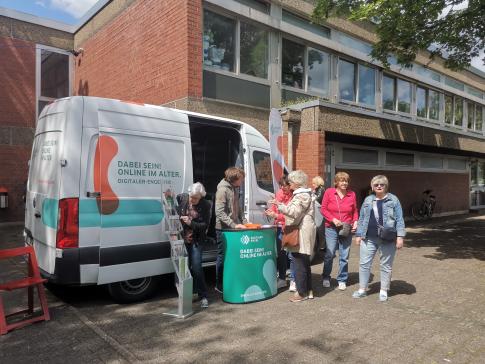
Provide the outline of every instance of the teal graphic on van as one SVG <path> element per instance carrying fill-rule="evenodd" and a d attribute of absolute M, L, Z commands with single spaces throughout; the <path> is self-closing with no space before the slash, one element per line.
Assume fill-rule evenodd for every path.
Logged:
<path fill-rule="evenodd" d="M 80 200 L 79 213 L 79 227 L 94 227 L 98 226 L 107 227 L 118 227 L 141 226 L 155 225 L 160 223 L 164 216 L 162 205 L 160 200 L 146 200 L 136 199 L 128 200 L 120 199 L 118 208 L 113 214 L 105 215 L 100 214 L 96 200 L 86 199 Z"/>
<path fill-rule="evenodd" d="M 164 216 L 161 201 L 157 200 L 143 200 L 139 199 L 125 200 L 120 200 L 118 208 L 113 214 L 105 215 L 100 214 L 96 200 L 88 199 L 81 199 L 79 202 L 79 228 L 92 227 L 118 227 L 141 226 L 156 225 L 162 221 Z M 58 212 L 58 199 L 44 199 L 42 209 L 42 222 L 47 226 L 57 230 Z"/>
<path fill-rule="evenodd" d="M 54 229 L 57 229 L 58 217 L 58 200 L 56 199 L 45 198 L 43 201 L 42 206 L 42 213 L 41 215 L 42 219 L 42 223 L 47 226 Z"/>

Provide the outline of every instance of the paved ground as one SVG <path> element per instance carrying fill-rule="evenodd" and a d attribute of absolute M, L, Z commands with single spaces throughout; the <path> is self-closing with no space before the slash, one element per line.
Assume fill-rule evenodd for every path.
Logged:
<path fill-rule="evenodd" d="M 296 304 L 288 302 L 289 292 L 283 292 L 273 299 L 246 305 L 231 305 L 223 303 L 217 294 L 210 295 L 211 307 L 182 322 L 161 314 L 175 307 L 176 293 L 167 279 L 164 283 L 165 288 L 159 295 L 147 302 L 130 305 L 114 305 L 101 287 L 49 289 L 51 321 L 30 326 L 0 337 L 0 363 L 48 363 L 203 362 L 244 362 L 395 363 L 485 363 L 485 215 L 435 220 L 431 224 L 411 227 L 403 249 L 396 258 L 389 303 L 376 302 L 379 288 L 377 266 L 369 297 L 359 300 L 351 299 L 351 292 L 357 288 L 358 255 L 354 245 L 351 252 L 349 289 L 343 293 L 334 289 L 324 290 L 320 285 L 321 262 L 312 267 L 316 299 Z M 0 228 L 0 248 L 21 244 L 21 226 Z M 15 276 L 22 267 L 21 261 L 10 261 L 0 266 L 0 279 Z M 20 304 L 20 296 L 5 296 L 14 305 Z M 209 269 L 206 273 L 212 289 L 214 270 Z"/>

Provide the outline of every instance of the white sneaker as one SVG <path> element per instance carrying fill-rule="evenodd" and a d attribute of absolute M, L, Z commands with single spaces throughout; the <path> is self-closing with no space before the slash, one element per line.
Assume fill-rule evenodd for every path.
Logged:
<path fill-rule="evenodd" d="M 326 288 L 330 288 L 330 280 L 328 279 L 323 279 L 322 284 L 323 287 Z"/>
<path fill-rule="evenodd" d="M 278 279 L 277 283 L 277 287 L 278 289 L 282 288 L 286 288 L 287 287 L 287 283 L 286 280 L 280 279 Z"/>
<path fill-rule="evenodd" d="M 290 286 L 289 291 L 292 292 L 296 292 L 296 285 L 295 281 L 290 281 Z"/>
<path fill-rule="evenodd" d="M 310 290 L 308 296 L 309 299 L 314 299 L 314 295 L 312 290 Z"/>
<path fill-rule="evenodd" d="M 346 290 L 346 283 L 344 282 L 339 282 L 338 289 L 342 291 Z"/>
<path fill-rule="evenodd" d="M 208 308 L 209 306 L 209 304 L 207 298 L 202 298 L 201 303 L 201 308 Z"/>

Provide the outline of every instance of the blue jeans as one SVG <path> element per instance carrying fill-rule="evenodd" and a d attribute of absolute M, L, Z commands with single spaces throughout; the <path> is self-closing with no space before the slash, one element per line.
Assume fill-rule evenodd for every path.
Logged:
<path fill-rule="evenodd" d="M 334 256 L 335 258 L 337 247 L 339 251 L 339 270 L 337 278 L 337 281 L 346 283 L 348 278 L 348 261 L 351 243 L 352 241 L 352 235 L 350 234 L 346 237 L 342 237 L 338 236 L 338 231 L 332 227 L 325 227 L 326 250 L 324 257 L 324 263 L 322 275 L 323 279 L 330 279 Z"/>
<path fill-rule="evenodd" d="M 207 298 L 207 289 L 204 272 L 202 266 L 202 246 L 199 244 L 192 243 L 190 244 L 186 244 L 187 251 L 189 256 L 189 262 L 192 275 L 194 279 L 194 292 L 197 292 L 200 298 Z"/>
<path fill-rule="evenodd" d="M 295 271 L 294 258 L 292 252 L 288 252 L 288 258 L 290 262 L 289 264 L 290 268 L 290 275 L 289 277 L 290 281 L 295 281 Z"/>
<path fill-rule="evenodd" d="M 377 251 L 380 250 L 380 268 L 381 290 L 389 290 L 390 286 L 393 262 L 396 251 L 396 245 L 394 242 L 390 243 L 383 243 L 380 238 L 371 239 L 367 238 L 361 241 L 360 248 L 359 283 L 360 289 L 365 289 L 367 288 L 370 276 L 370 271 L 374 257 Z"/>

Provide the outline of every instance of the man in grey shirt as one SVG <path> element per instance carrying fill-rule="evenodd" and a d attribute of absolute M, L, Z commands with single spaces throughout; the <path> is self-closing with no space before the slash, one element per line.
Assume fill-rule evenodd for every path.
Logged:
<path fill-rule="evenodd" d="M 243 224 L 248 222 L 243 215 L 243 211 L 239 204 L 239 189 L 244 181 L 245 173 L 241 168 L 231 167 L 224 172 L 224 177 L 220 182 L 217 187 L 215 203 L 216 229 L 218 252 L 216 263 L 216 291 L 222 293 L 223 256 L 223 247 L 222 238 L 220 230 L 225 229 L 242 229 L 246 228 Z"/>

